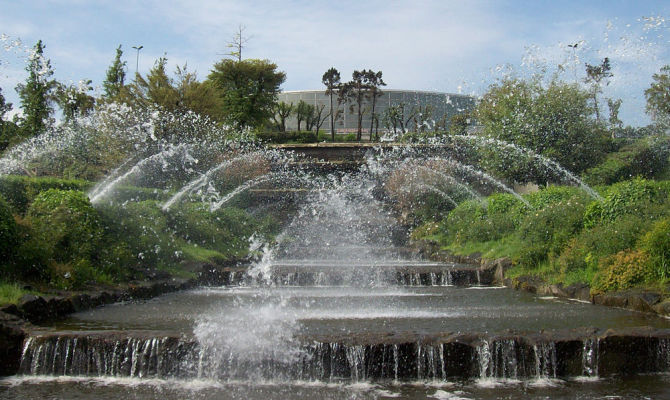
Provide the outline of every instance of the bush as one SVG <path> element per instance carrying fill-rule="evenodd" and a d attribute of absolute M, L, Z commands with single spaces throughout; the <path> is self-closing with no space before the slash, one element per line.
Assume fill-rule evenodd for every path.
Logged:
<path fill-rule="evenodd" d="M 120 260 L 127 260 L 128 254 L 132 255 L 132 262 L 127 266 L 138 268 L 145 268 L 156 267 L 177 262 L 179 258 L 174 234 L 168 225 L 166 216 L 156 201 L 147 200 L 139 202 L 129 202 L 121 206 L 113 206 L 105 205 L 97 207 L 102 217 L 108 245 L 106 251 L 108 262 L 113 262 L 115 253 Z"/>
<path fill-rule="evenodd" d="M 17 225 L 13 215 L 8 204 L 2 196 L 0 196 L 0 265 L 10 263 L 15 251 L 15 247 L 18 242 L 18 236 Z M 4 268 L 1 274 L 0 275 L 4 275 Z"/>
<path fill-rule="evenodd" d="M 543 208 L 527 214 L 523 219 L 519 227 L 519 236 L 527 245 L 527 249 L 522 251 L 518 262 L 531 266 L 560 253 L 572 237 L 579 233 L 583 225 L 583 216 L 586 202 L 583 196 L 573 195 L 573 197 L 550 204 Z"/>
<path fill-rule="evenodd" d="M 599 264 L 599 271 L 596 275 L 592 287 L 592 292 L 597 293 L 609 291 L 621 290 L 630 288 L 647 280 L 651 277 L 650 258 L 648 253 L 643 250 L 626 250 L 605 258 Z"/>
<path fill-rule="evenodd" d="M 638 178 L 633 180 L 619 183 L 612 186 L 608 189 L 603 201 L 594 201 L 587 207 L 584 218 L 585 227 L 589 228 L 601 223 L 605 223 L 614 221 L 624 215 L 634 213 L 639 213 L 640 209 L 667 201 L 668 197 L 667 186 L 665 183 L 661 183 Z"/>
<path fill-rule="evenodd" d="M 91 260 L 99 246 L 102 236 L 102 228 L 99 215 L 88 199 L 82 192 L 71 190 L 50 189 L 39 194 L 30 206 L 27 212 L 27 217 L 31 223 L 36 236 L 44 242 L 49 244 L 51 255 L 56 262 L 68 262 L 76 260 Z"/>
<path fill-rule="evenodd" d="M 558 268 L 562 274 L 568 274 L 578 270 L 596 269 L 601 259 L 625 250 L 634 248 L 639 239 L 651 226 L 650 220 L 646 216 L 634 215 L 626 215 L 616 221 L 599 225 L 583 231 L 569 242 L 555 262 Z"/>
<path fill-rule="evenodd" d="M 29 205 L 40 193 L 49 189 L 72 190 L 84 191 L 92 187 L 92 183 L 81 180 L 71 180 L 48 177 L 7 176 L 4 176 L 0 178 L 0 193 L 14 209 L 15 212 L 23 215 L 26 211 Z"/>
<path fill-rule="evenodd" d="M 556 186 L 552 185 L 544 188 L 536 192 L 531 193 L 525 196 L 526 200 L 536 209 L 542 209 L 551 204 L 555 204 L 564 201 L 575 200 L 573 201 L 585 202 L 589 199 L 589 195 L 581 188 L 569 186 Z"/>
<path fill-rule="evenodd" d="M 229 259 L 246 256 L 249 245 L 248 240 L 253 233 L 268 234 L 264 230 L 271 229 L 272 223 L 269 219 L 266 226 L 261 226 L 256 220 L 243 210 L 232 207 L 222 208 L 211 213 L 207 204 L 199 203 L 182 203 L 168 215 L 168 221 L 170 228 L 174 230 L 175 234 L 189 243 L 218 252 Z"/>
<path fill-rule="evenodd" d="M 604 162 L 587 170 L 584 175 L 584 179 L 590 184 L 597 185 L 607 185 L 638 176 L 650 179 L 661 176 L 667 169 L 669 165 L 670 147 L 670 139 L 662 137 L 640 139 L 622 147 L 619 151 L 608 154 Z"/>
<path fill-rule="evenodd" d="M 471 241 L 487 241 L 492 236 L 491 227 L 487 217 L 487 211 L 485 206 L 480 202 L 476 200 L 467 200 L 462 202 L 450 212 L 448 216 L 441 225 L 441 231 L 447 237 L 450 242 L 463 243 Z"/>
<path fill-rule="evenodd" d="M 667 217 L 656 222 L 650 231 L 645 234 L 640 240 L 639 247 L 644 250 L 649 254 L 653 272 L 656 278 L 664 280 L 670 278 L 670 218 Z"/>

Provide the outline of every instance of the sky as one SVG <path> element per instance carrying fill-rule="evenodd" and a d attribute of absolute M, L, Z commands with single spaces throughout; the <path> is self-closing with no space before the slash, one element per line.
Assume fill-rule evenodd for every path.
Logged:
<path fill-rule="evenodd" d="M 139 72 L 145 74 L 159 57 L 166 55 L 170 71 L 184 64 L 204 80 L 214 64 L 231 50 L 226 47 L 241 25 L 248 39 L 242 57 L 269 59 L 288 75 L 282 90 L 322 89 L 321 77 L 328 68 L 336 67 L 347 81 L 355 69 L 381 70 L 388 88 L 426 90 L 481 95 L 497 80 L 510 75 L 525 77 L 541 72 L 549 79 L 553 74 L 568 82 L 582 81 L 586 63 L 599 64 L 605 56 L 611 60 L 613 76 L 604 90 L 603 98 L 622 98 L 621 117 L 627 125 L 647 125 L 644 93 L 661 67 L 670 63 L 670 2 L 643 0 L 514 1 L 510 0 L 385 0 L 381 1 L 261 0 L 254 1 L 202 0 L 23 0 L 3 2 L 0 24 L 0 86 L 5 97 L 18 109 L 19 101 L 14 88 L 26 78 L 25 65 L 27 52 L 40 38 L 46 46 L 45 55 L 49 59 L 59 81 L 70 84 L 88 78 L 99 91 L 117 47 L 121 44 L 129 75 L 134 75 L 138 53 L 131 47 L 144 46 L 139 53 Z M 567 46 L 578 43 L 576 50 Z"/>

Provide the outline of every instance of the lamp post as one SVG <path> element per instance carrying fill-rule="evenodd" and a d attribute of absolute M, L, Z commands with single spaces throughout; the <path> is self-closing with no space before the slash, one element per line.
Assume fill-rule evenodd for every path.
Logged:
<path fill-rule="evenodd" d="M 138 73 L 139 57 L 139 53 L 140 51 L 143 47 L 141 44 L 138 48 L 138 46 L 132 46 L 132 48 L 137 50 L 136 65 L 136 76 Z"/>

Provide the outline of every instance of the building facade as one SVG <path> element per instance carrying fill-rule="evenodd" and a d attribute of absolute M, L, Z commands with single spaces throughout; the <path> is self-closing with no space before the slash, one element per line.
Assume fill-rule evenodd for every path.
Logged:
<path fill-rule="evenodd" d="M 396 133 L 403 128 L 407 131 L 442 129 L 447 129 L 452 116 L 472 110 L 475 104 L 475 97 L 464 95 L 438 92 L 384 89 L 375 104 L 375 122 L 372 129 L 381 132 L 393 131 L 395 122 Z M 306 90 L 302 91 L 288 91 L 278 94 L 278 102 L 282 102 L 296 106 L 301 100 L 316 107 L 324 106 L 324 115 L 330 112 L 330 97 L 325 94 L 325 90 Z M 343 104 L 338 104 L 337 95 L 333 95 L 333 108 L 337 117 L 334 128 L 337 134 L 357 132 L 357 108 L 350 102 Z M 369 133 L 371 124 L 371 101 L 367 98 L 362 108 L 364 112 L 362 126 L 363 132 Z M 286 121 L 286 130 L 297 130 L 297 120 L 294 113 Z M 327 118 L 320 130 L 330 131 L 330 119 Z M 395 120 L 389 116 L 389 111 L 393 107 L 395 111 Z"/>

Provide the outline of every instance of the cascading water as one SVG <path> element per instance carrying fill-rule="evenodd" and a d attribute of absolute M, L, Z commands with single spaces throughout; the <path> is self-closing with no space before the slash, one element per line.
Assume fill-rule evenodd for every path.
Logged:
<path fill-rule="evenodd" d="M 179 179 L 160 181 L 167 195 L 161 199 L 160 210 L 176 218 L 183 207 L 201 203 L 214 214 L 253 189 L 287 191 L 299 187 L 302 198 L 297 202 L 295 214 L 273 240 L 254 235 L 249 239 L 249 249 L 259 257 L 245 272 L 244 268 L 227 270 L 230 286 L 190 292 L 165 300 L 166 310 L 153 303 L 118 306 L 120 330 L 107 331 L 109 315 L 94 331 L 59 333 L 39 332 L 26 342 L 20 371 L 27 376 L 58 375 L 96 377 L 216 382 L 225 385 L 237 383 L 287 385 L 308 381 L 332 384 L 417 381 L 443 386 L 456 379 L 474 380 L 484 387 L 598 374 L 597 338 L 576 335 L 562 341 L 547 337 L 527 339 L 521 334 L 498 338 L 497 332 L 567 329 L 565 319 L 577 329 L 595 324 L 606 326 L 619 317 L 599 311 L 582 318 L 586 305 L 544 304 L 488 287 L 481 269 L 425 261 L 402 250 L 402 228 L 385 192 L 388 176 L 403 168 L 415 171 L 398 194 L 416 197 L 422 190 L 437 193 L 450 203 L 481 196 L 476 192 L 483 186 L 519 195 L 503 183 L 471 166 L 442 154 L 428 153 L 407 158 L 396 151 L 370 157 L 357 173 L 319 175 L 295 170 L 295 157 L 251 146 L 207 163 L 185 147 L 159 150 L 139 160 L 130 161 L 91 193 L 98 195 L 112 194 L 155 161 L 164 160 L 168 166 L 179 165 Z M 651 345 L 659 348 L 653 371 L 668 370 L 667 337 L 657 337 Z M 138 322 L 128 325 L 129 314 L 124 307 L 138 307 Z M 96 321 L 78 321 L 76 327 L 98 326 Z M 479 286 L 470 292 L 459 286 Z M 561 322 L 550 315 L 562 315 Z M 185 154 L 193 154 L 193 163 Z"/>

